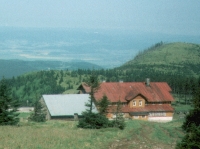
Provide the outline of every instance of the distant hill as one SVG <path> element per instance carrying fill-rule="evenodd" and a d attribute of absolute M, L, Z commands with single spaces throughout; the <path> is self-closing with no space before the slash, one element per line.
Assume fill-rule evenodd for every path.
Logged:
<path fill-rule="evenodd" d="M 191 76 L 196 76 L 200 74 L 200 45 L 198 44 L 184 43 L 171 43 L 165 44 L 161 42 L 162 43 L 158 43 L 151 47 L 139 53 L 134 59 L 129 61 L 117 69 L 125 70 L 129 70 L 131 69 L 140 70 L 142 69 L 145 73 L 145 69 L 149 69 L 150 68 L 160 72 L 169 73 L 185 74 Z"/>
<path fill-rule="evenodd" d="M 10 78 L 14 76 L 18 76 L 28 72 L 44 70 L 64 70 L 68 69 L 68 70 L 87 69 L 99 69 L 103 68 L 99 66 L 98 65 L 82 61 L 60 62 L 62 61 L 32 61 L 14 60 L 0 60 L 0 77 Z"/>
<path fill-rule="evenodd" d="M 112 69 L 100 69 L 93 72 L 99 76 L 99 81 L 116 82 L 120 81 L 129 82 L 133 81 L 138 82 L 145 81 L 145 78 L 149 78 L 153 82 L 167 82 L 172 89 L 173 93 L 177 94 L 178 97 L 180 97 L 180 102 L 185 103 L 190 100 L 192 96 L 191 94 L 194 90 L 195 85 L 196 86 L 200 72 L 200 45 L 195 44 L 181 43 L 172 43 L 166 44 L 162 43 L 158 43 L 144 51 L 140 53 L 132 60 L 126 63 L 120 67 Z M 77 93 L 77 89 L 81 82 L 85 82 L 91 74 L 93 68 L 101 68 L 95 65 L 79 62 L 67 63 L 55 61 L 38 61 L 0 60 L 0 66 L 1 74 L 8 74 L 4 76 L 11 76 L 24 73 L 23 75 L 9 79 L 7 79 L 9 84 L 12 89 L 12 97 L 15 99 L 19 99 L 22 105 L 26 105 L 28 100 L 32 104 L 35 99 L 35 95 L 40 96 L 43 94 L 74 93 Z M 67 69 L 69 70 L 73 68 L 89 68 L 90 70 L 86 69 L 84 70 L 64 71 Z M 186 99 L 187 95 L 189 97 L 187 101 Z M 36 70 L 37 72 L 31 72 Z M 43 71 L 38 71 L 39 70 L 45 70 Z M 30 72 L 31 73 L 25 73 L 26 72 Z"/>

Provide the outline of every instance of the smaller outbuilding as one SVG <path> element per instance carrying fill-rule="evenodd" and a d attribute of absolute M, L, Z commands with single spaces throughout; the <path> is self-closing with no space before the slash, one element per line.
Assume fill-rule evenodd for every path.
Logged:
<path fill-rule="evenodd" d="M 43 95 L 41 100 L 47 112 L 47 116 L 46 117 L 48 120 L 53 119 L 76 119 L 82 117 L 82 113 L 84 110 L 85 112 L 87 107 L 85 105 L 90 99 L 90 95 L 88 94 L 60 94 L 56 95 Z M 95 109 L 94 109 L 95 111 L 97 110 Z"/>

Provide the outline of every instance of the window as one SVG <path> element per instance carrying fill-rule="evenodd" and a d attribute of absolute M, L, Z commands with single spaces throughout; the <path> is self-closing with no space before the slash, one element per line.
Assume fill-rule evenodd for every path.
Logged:
<path fill-rule="evenodd" d="M 126 105 L 126 103 L 122 103 L 122 105 Z"/>
<path fill-rule="evenodd" d="M 159 116 L 157 117 L 162 116 L 166 116 L 166 113 L 164 112 L 153 112 L 148 114 L 150 115 L 148 116 Z"/>
<path fill-rule="evenodd" d="M 133 101 L 133 106 L 136 106 L 136 101 Z"/>
<path fill-rule="evenodd" d="M 142 100 L 139 101 L 139 106 L 142 106 Z"/>

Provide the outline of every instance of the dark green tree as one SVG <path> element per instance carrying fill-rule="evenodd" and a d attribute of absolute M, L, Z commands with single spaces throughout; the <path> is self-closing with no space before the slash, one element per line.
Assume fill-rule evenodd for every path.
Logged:
<path fill-rule="evenodd" d="M 20 114 L 16 113 L 17 111 L 17 109 L 19 105 L 18 101 L 11 98 L 11 93 L 9 88 L 6 83 L 6 80 L 3 78 L 0 82 L 0 125 L 16 125 L 19 121 L 18 115 Z"/>
<path fill-rule="evenodd" d="M 109 125 L 109 121 L 105 116 L 98 113 L 94 113 L 86 112 L 83 114 L 84 118 L 82 119 L 80 119 L 78 124 L 77 127 L 82 128 L 94 129 L 107 128 Z"/>
<path fill-rule="evenodd" d="M 188 115 L 186 116 L 185 121 L 182 126 L 183 130 L 187 133 L 186 134 L 183 139 L 182 139 L 180 143 L 177 144 L 176 148 L 179 149 L 199 149 L 200 147 L 200 81 L 196 90 L 195 95 L 193 97 L 193 101 L 194 109 L 190 111 Z"/>
<path fill-rule="evenodd" d="M 96 75 L 95 74 L 93 70 L 92 74 L 91 74 L 86 82 L 86 83 L 90 88 L 90 98 L 91 98 L 89 102 L 89 103 L 86 104 L 87 107 L 89 107 L 89 112 L 92 113 L 94 103 L 95 99 L 94 95 L 97 90 L 98 90 L 100 85 L 98 80 L 98 76 Z"/>
<path fill-rule="evenodd" d="M 77 127 L 84 128 L 97 129 L 109 127 L 109 121 L 103 113 L 104 113 L 106 109 L 105 110 L 106 105 L 102 103 L 108 98 L 101 99 L 104 101 L 100 103 L 102 104 L 100 105 L 104 105 L 104 109 L 102 106 L 101 113 L 96 113 L 92 112 L 92 111 L 94 104 L 95 99 L 94 94 L 99 88 L 99 85 L 98 78 L 93 72 L 92 74 L 89 78 L 86 83 L 90 88 L 91 89 L 90 93 L 90 97 L 91 99 L 89 101 L 85 106 L 90 108 L 88 110 L 82 113 L 84 118 L 79 120 Z M 98 103 L 97 104 L 98 106 Z"/>
<path fill-rule="evenodd" d="M 193 97 L 193 108 L 194 106 L 193 111 L 192 109 L 186 117 L 185 122 L 184 122 L 182 127 L 183 127 L 184 130 L 189 131 L 194 127 L 191 126 L 195 125 L 196 126 L 200 126 L 200 85 L 196 90 L 196 91 Z"/>
<path fill-rule="evenodd" d="M 99 102 L 97 102 L 97 104 L 98 110 L 101 115 L 105 115 L 105 117 L 108 112 L 108 106 L 110 105 L 110 101 L 108 99 L 106 95 L 105 94 Z"/>
<path fill-rule="evenodd" d="M 37 100 L 34 105 L 34 112 L 30 115 L 29 119 L 30 121 L 41 122 L 45 122 L 46 120 L 46 112 L 43 105 L 42 104 L 40 100 Z"/>
<path fill-rule="evenodd" d="M 125 127 L 125 121 L 123 115 L 122 111 L 121 113 L 122 109 L 122 104 L 120 100 L 117 102 L 116 110 L 115 113 L 116 117 L 113 122 L 113 126 L 119 128 L 120 129 L 124 129 Z"/>
<path fill-rule="evenodd" d="M 180 143 L 177 144 L 176 149 L 200 149 L 200 126 L 196 127 L 198 126 L 191 125 L 192 130 L 191 128 L 190 132 L 187 132 L 183 139 L 182 139 Z"/>

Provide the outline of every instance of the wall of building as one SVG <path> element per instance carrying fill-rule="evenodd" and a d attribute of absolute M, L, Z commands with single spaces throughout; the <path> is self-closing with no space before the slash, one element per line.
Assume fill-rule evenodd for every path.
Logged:
<path fill-rule="evenodd" d="M 78 94 L 86 94 L 85 90 L 79 90 Z"/>
<path fill-rule="evenodd" d="M 116 118 L 116 115 L 113 113 L 109 113 L 105 116 L 109 119 L 112 119 Z M 129 119 L 130 117 L 129 113 L 123 113 L 123 117 L 126 119 Z"/>
<path fill-rule="evenodd" d="M 168 122 L 173 120 L 173 117 L 148 117 L 148 121 L 161 122 Z"/>
<path fill-rule="evenodd" d="M 162 112 L 165 113 L 163 116 L 159 115 L 161 116 L 153 115 L 155 116 L 149 115 L 148 117 L 148 121 L 164 122 L 168 122 L 173 120 L 173 112 Z"/>
<path fill-rule="evenodd" d="M 171 112 L 166 112 L 166 117 L 173 117 L 173 114 L 175 113 Z"/>
<path fill-rule="evenodd" d="M 51 116 L 47 107 L 43 98 L 41 98 L 40 101 L 44 107 L 46 112 L 46 119 L 49 120 L 51 119 Z"/>
<path fill-rule="evenodd" d="M 144 115 L 144 116 L 139 115 L 141 116 L 134 116 L 130 117 L 133 119 L 140 120 L 148 120 L 148 116 Z"/>
<path fill-rule="evenodd" d="M 126 119 L 142 120 L 157 122 L 168 122 L 173 120 L 173 114 L 172 112 L 168 112 L 167 114 L 166 112 L 166 116 L 144 116 L 146 115 L 142 116 L 143 115 L 135 116 L 130 116 L 129 113 L 124 113 L 124 116 L 122 116 Z M 115 114 L 111 113 L 108 113 L 107 116 L 108 119 L 112 119 L 116 118 Z"/>
<path fill-rule="evenodd" d="M 144 107 L 145 107 L 145 104 L 146 100 L 141 96 L 137 96 L 137 97 L 130 101 L 128 104 L 130 108 Z"/>

